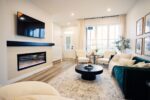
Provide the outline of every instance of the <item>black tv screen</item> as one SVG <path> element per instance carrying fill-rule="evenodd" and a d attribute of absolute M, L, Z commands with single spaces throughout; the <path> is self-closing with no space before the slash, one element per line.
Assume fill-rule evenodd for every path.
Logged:
<path fill-rule="evenodd" d="M 17 34 L 23 36 L 31 37 L 40 38 L 44 38 L 45 36 L 45 23 L 41 21 L 35 19 L 24 14 L 20 12 L 17 12 Z"/>

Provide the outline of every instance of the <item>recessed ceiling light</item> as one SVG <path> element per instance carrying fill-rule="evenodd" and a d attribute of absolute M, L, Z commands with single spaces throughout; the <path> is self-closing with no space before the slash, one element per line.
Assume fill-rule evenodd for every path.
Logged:
<path fill-rule="evenodd" d="M 76 14 L 72 13 L 71 12 L 71 16 L 74 16 Z"/>
<path fill-rule="evenodd" d="M 107 8 L 107 12 L 110 12 L 111 10 L 111 8 Z"/>

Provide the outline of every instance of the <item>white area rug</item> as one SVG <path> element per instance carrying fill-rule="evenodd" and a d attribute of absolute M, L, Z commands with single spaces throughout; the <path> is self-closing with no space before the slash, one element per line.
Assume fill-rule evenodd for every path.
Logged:
<path fill-rule="evenodd" d="M 89 81 L 83 80 L 81 79 L 81 75 L 75 72 L 75 65 L 74 65 L 64 72 L 59 74 L 59 75 L 50 80 L 49 83 L 50 84 L 58 90 L 62 96 L 63 96 L 75 99 L 76 100 L 123 100 L 123 96 L 118 86 L 108 72 L 107 69 L 104 69 L 103 73 L 99 75 L 97 75 L 97 79 L 94 81 Z"/>

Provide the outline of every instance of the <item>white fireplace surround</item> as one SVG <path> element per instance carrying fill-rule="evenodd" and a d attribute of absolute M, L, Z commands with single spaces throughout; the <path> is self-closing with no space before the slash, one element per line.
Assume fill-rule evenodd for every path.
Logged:
<path fill-rule="evenodd" d="M 12 83 L 20 80 L 34 74 L 46 69 L 52 67 L 52 58 L 53 60 L 52 53 L 52 47 L 32 47 L 26 46 L 28 47 L 7 47 L 7 55 L 8 69 L 7 67 L 8 71 L 8 83 Z M 20 54 L 24 54 L 28 53 L 31 54 L 29 53 L 44 52 L 42 51 L 46 52 L 46 63 L 41 64 L 34 67 L 31 67 L 24 70 L 18 71 L 17 68 L 18 67 L 17 62 L 17 55 Z"/>

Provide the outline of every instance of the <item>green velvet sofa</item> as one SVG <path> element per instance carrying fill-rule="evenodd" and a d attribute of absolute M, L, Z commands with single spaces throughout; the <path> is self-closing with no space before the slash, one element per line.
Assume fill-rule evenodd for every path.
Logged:
<path fill-rule="evenodd" d="M 146 84 L 149 80 L 150 82 L 150 68 L 139 68 L 135 67 L 119 66 L 114 66 L 112 70 L 112 74 L 118 83 L 118 84 L 122 91 L 126 99 L 137 100 L 147 100 L 147 95 L 150 95 L 146 92 L 148 92 L 146 86 Z M 150 63 L 150 61 L 139 57 L 134 57 L 133 60 L 137 60 L 135 62 L 135 64 L 139 62 L 141 62 Z"/>

